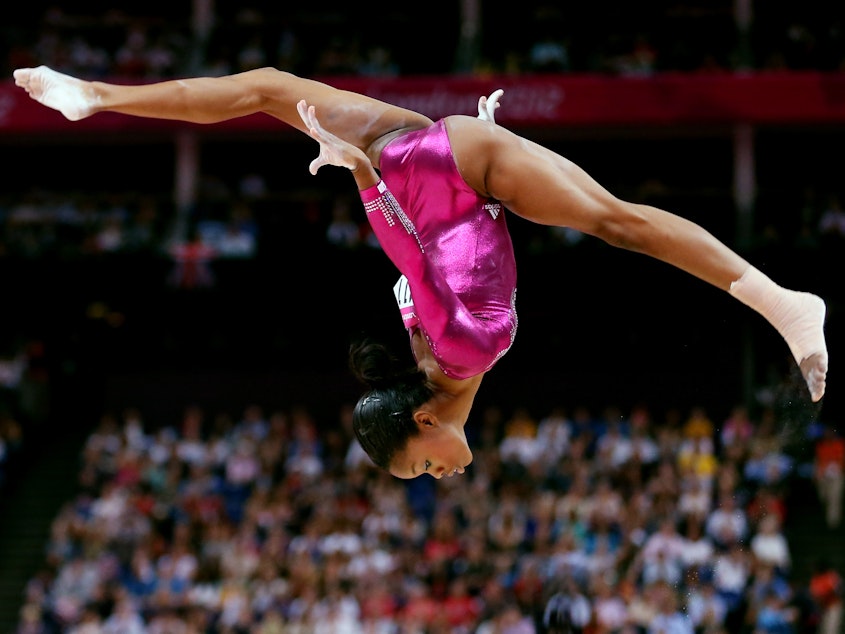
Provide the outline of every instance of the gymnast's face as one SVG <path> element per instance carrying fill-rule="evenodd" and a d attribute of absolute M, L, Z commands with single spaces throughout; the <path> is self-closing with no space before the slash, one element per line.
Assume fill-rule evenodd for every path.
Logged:
<path fill-rule="evenodd" d="M 417 477 L 426 473 L 438 479 L 445 476 L 450 477 L 456 474 L 461 474 L 472 461 L 473 455 L 468 445 L 463 424 L 441 422 L 436 419 L 418 418 L 416 422 L 420 429 L 420 433 L 409 440 L 404 450 L 396 454 L 390 466 L 390 473 L 398 478 L 409 479 Z"/>

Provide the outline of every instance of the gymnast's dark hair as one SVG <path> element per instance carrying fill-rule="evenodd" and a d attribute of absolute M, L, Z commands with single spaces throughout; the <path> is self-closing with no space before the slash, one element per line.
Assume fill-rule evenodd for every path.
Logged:
<path fill-rule="evenodd" d="M 353 430 L 361 446 L 376 465 L 384 469 L 388 469 L 395 454 L 403 450 L 410 438 L 417 435 L 419 431 L 413 419 L 413 412 L 434 395 L 425 374 L 415 366 L 403 366 L 385 345 L 368 339 L 351 344 L 349 352 L 349 366 L 352 373 L 369 389 L 359 399 L 353 410 Z"/>

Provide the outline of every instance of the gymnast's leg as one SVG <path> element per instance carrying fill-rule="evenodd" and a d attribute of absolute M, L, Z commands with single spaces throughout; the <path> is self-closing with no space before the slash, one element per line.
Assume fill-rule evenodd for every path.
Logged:
<path fill-rule="evenodd" d="M 142 117 L 185 121 L 204 124 L 214 123 L 257 113 L 268 114 L 303 132 L 307 132 L 295 106 L 302 98 L 315 107 L 324 128 L 369 153 L 372 145 L 386 134 L 399 130 L 421 128 L 431 124 L 431 120 L 420 114 L 356 93 L 338 89 L 323 83 L 303 78 L 272 68 L 262 68 L 222 77 L 202 77 L 171 80 L 141 85 L 120 85 L 97 81 L 85 81 L 53 70 L 45 66 L 14 70 L 15 82 L 39 103 L 59 111 L 69 120 L 76 121 L 100 112 L 113 112 Z"/>
<path fill-rule="evenodd" d="M 608 192 L 583 170 L 564 157 L 495 125 L 465 117 L 449 117 L 447 123 L 457 163 L 471 186 L 502 201 L 513 212 L 529 220 L 546 225 L 567 226 L 597 237 L 615 246 L 643 253 L 673 265 L 724 290 L 765 317 L 784 338 L 806 381 L 813 401 L 821 400 L 825 390 L 828 356 L 824 332 L 826 305 L 818 296 L 781 287 L 696 223 L 654 207 L 622 201 Z"/>

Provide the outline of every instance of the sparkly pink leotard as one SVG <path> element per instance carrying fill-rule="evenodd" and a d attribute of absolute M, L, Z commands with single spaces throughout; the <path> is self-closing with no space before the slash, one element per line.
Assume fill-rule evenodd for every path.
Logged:
<path fill-rule="evenodd" d="M 382 152 L 380 160 L 381 183 L 360 193 L 371 225 L 383 249 L 403 275 L 396 289 L 404 324 L 411 335 L 418 327 L 425 337 L 441 369 L 447 376 L 459 379 L 468 378 L 490 369 L 512 344 L 517 326 L 515 306 L 516 272 L 514 253 L 501 202 L 478 196 L 462 179 L 455 164 L 444 121 L 440 120 L 427 128 L 408 133 L 390 142 Z M 405 280 L 414 299 L 403 302 L 401 296 Z"/>

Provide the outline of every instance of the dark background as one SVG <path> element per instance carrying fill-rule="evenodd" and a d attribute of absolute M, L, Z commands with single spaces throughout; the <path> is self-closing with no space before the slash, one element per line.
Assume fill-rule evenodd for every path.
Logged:
<path fill-rule="evenodd" d="M 291 202 L 279 196 L 259 207 L 260 245 L 255 260 L 213 262 L 217 285 L 210 290 L 176 291 L 164 283 L 173 264 L 168 258 L 114 255 L 66 260 L 0 259 L 0 283 L 8 300 L 3 315 L 7 340 L 27 335 L 45 340 L 56 394 L 81 395 L 92 410 L 143 402 L 171 420 L 193 396 L 238 411 L 249 399 L 271 404 L 306 398 L 334 412 L 334 402 L 356 396 L 358 388 L 346 370 L 346 348 L 357 336 L 372 335 L 391 342 L 410 360 L 407 343 L 391 294 L 396 272 L 382 252 L 371 250 L 344 251 L 326 243 L 321 222 L 305 223 Z M 479 397 L 528 404 L 539 413 L 553 404 L 597 406 L 611 402 L 624 409 L 639 402 L 684 409 L 704 402 L 718 419 L 735 403 L 753 399 L 753 391 L 791 370 L 786 346 L 766 322 L 726 294 L 663 263 L 609 247 L 588 236 L 575 246 L 549 248 L 547 230 L 509 215 L 519 266 L 517 309 L 521 322 L 513 348 L 488 376 Z M 792 245 L 806 182 L 832 188 L 842 161 L 830 151 L 845 134 L 838 130 L 761 130 L 757 136 L 757 164 L 761 189 L 754 222 L 757 237 L 772 224 L 781 230 L 778 241 L 740 244 L 736 240 L 738 219 L 731 198 L 732 158 L 730 137 L 725 130 L 664 132 L 656 135 L 563 133 L 532 135 L 585 167 L 608 188 L 624 197 L 650 202 L 699 222 L 783 285 L 819 293 L 829 300 L 828 334 L 833 366 L 824 412 L 837 416 L 836 357 L 841 290 L 841 251 L 834 242 L 808 252 Z M 7 181 L 23 189 L 48 181 L 51 187 L 167 190 L 172 173 L 172 149 L 164 139 L 147 139 L 145 143 L 102 142 L 84 145 L 65 139 L 59 144 L 9 147 L 16 159 L 6 169 Z M 342 170 L 327 168 L 314 178 L 306 172 L 315 147 L 283 133 L 277 138 L 207 140 L 202 169 L 225 180 L 263 168 L 274 191 L 312 187 L 317 191 L 346 191 L 355 187 Z M 647 194 L 647 183 L 660 182 L 661 194 Z"/>

